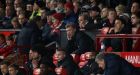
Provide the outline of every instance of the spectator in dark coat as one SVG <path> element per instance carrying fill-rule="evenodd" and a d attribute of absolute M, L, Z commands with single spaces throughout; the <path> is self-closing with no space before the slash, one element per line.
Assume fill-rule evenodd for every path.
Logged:
<path fill-rule="evenodd" d="M 66 25 L 67 37 L 68 41 L 67 48 L 67 52 L 68 54 L 72 53 L 81 54 L 91 50 L 94 50 L 94 42 L 89 36 L 84 33 L 77 30 L 76 31 L 76 27 L 71 23 L 70 23 Z"/>
<path fill-rule="evenodd" d="M 85 14 L 81 14 L 81 16 L 80 14 L 78 19 L 79 21 L 79 25 L 80 29 L 85 29 L 83 30 L 91 31 L 95 29 L 96 29 L 96 24 L 95 26 L 92 20 L 91 20 L 89 16 Z"/>
<path fill-rule="evenodd" d="M 66 24 L 71 22 L 76 23 L 77 23 L 77 18 L 79 17 L 75 14 L 73 8 L 74 10 L 74 7 L 72 3 L 67 3 L 63 6 L 65 6 L 65 12 L 66 10 L 65 15 L 65 17 L 63 21 L 64 21 L 64 25 L 66 25 Z M 66 26 L 61 27 L 64 28 Z"/>
<path fill-rule="evenodd" d="M 122 58 L 118 55 L 110 53 L 105 53 L 107 54 L 101 53 L 99 53 L 96 57 L 95 61 L 98 63 L 99 67 L 100 67 L 104 70 L 104 74 L 102 75 L 139 75 L 140 74 L 133 65 L 129 63 L 129 62 Z"/>
<path fill-rule="evenodd" d="M 17 45 L 22 46 L 28 46 L 26 47 L 32 46 L 40 42 L 41 38 L 41 32 L 38 27 L 37 28 L 36 22 L 32 21 L 34 22 L 27 22 L 27 19 L 24 14 L 20 14 L 18 20 L 19 18 L 19 22 L 22 26 L 22 28 L 18 36 L 17 41 Z M 24 49 L 27 50 L 28 53 L 29 49 L 27 48 L 28 49 Z"/>
<path fill-rule="evenodd" d="M 102 27 L 109 27 L 110 28 L 114 26 L 114 22 L 116 17 L 117 17 L 117 14 L 115 10 L 113 9 L 109 9 L 108 11 L 108 15 L 106 20 L 104 20 L 103 24 L 102 22 Z"/>
<path fill-rule="evenodd" d="M 40 75 L 56 75 L 55 71 L 54 73 L 54 68 L 50 66 L 50 64 L 44 60 L 44 62 L 43 60 L 40 64 Z"/>
<path fill-rule="evenodd" d="M 9 75 L 24 75 L 24 73 L 23 73 L 19 70 L 19 66 L 15 64 L 12 64 L 8 66 Z"/>
<path fill-rule="evenodd" d="M 125 20 L 121 18 L 116 18 L 114 27 L 110 29 L 109 34 L 130 34 L 131 33 L 131 29 L 130 28 L 126 26 Z M 122 39 L 118 38 L 110 38 L 112 39 L 108 39 L 104 41 L 105 46 L 108 47 L 106 46 L 111 46 L 113 49 L 113 51 L 117 51 L 118 52 L 123 50 L 122 43 Z M 127 45 L 126 44 L 127 48 L 126 50 L 129 51 L 133 50 L 132 49 L 132 40 L 128 39 L 126 43 Z"/>
<path fill-rule="evenodd" d="M 131 19 L 131 23 L 132 21 L 133 26 L 136 26 L 134 27 L 136 31 L 134 34 L 140 34 L 140 16 L 139 11 L 138 13 L 132 14 Z M 133 51 L 138 52 L 140 51 L 139 48 L 140 50 L 140 40 L 139 37 L 134 45 L 133 50 Z"/>
<path fill-rule="evenodd" d="M 78 67 L 75 63 L 70 55 L 66 55 L 65 51 L 61 50 L 57 50 L 59 51 L 56 51 L 56 55 L 58 60 L 57 68 L 61 68 L 61 67 L 65 69 L 66 69 L 66 71 L 67 75 L 82 75 L 81 72 L 80 72 Z"/>

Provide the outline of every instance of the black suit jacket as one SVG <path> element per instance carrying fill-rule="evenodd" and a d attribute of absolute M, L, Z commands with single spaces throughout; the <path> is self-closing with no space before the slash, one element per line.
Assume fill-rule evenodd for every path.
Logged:
<path fill-rule="evenodd" d="M 66 56 L 64 59 L 58 62 L 57 67 L 58 67 L 62 66 L 65 70 L 66 68 L 67 74 L 68 75 L 82 75 L 77 65 L 73 60 L 71 56 Z"/>
<path fill-rule="evenodd" d="M 67 52 L 68 54 L 72 53 L 81 54 L 89 51 L 94 50 L 95 46 L 94 48 L 94 40 L 91 40 L 93 39 L 86 34 L 80 31 L 77 31 L 74 36 L 73 36 L 71 40 L 68 40 L 67 48 Z"/>
<path fill-rule="evenodd" d="M 139 74 L 135 67 L 124 59 L 119 56 L 115 54 L 110 54 L 112 53 L 108 54 L 105 54 L 105 59 L 104 57 L 105 62 L 105 66 L 104 75 L 140 75 L 140 72 Z"/>

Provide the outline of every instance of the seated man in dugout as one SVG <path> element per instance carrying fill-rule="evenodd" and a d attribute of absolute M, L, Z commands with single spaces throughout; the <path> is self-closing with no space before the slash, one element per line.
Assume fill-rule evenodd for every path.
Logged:
<path fill-rule="evenodd" d="M 66 53 L 71 54 L 72 53 L 77 54 L 81 54 L 89 51 L 90 50 L 94 50 L 95 49 L 94 44 L 94 40 L 91 39 L 93 38 L 91 38 L 83 32 L 77 30 L 74 24 L 72 23 L 70 23 L 66 25 L 66 30 L 68 43 L 66 47 L 66 51 L 67 49 Z"/>

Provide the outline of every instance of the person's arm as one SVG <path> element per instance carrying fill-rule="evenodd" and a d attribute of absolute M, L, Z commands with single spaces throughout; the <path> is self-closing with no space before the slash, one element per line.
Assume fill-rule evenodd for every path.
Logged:
<path fill-rule="evenodd" d="M 120 72 L 121 74 L 121 69 L 120 64 L 122 64 L 118 61 L 120 60 L 116 60 L 114 58 L 112 62 L 111 60 L 107 65 L 104 71 L 104 75 L 121 75 Z"/>

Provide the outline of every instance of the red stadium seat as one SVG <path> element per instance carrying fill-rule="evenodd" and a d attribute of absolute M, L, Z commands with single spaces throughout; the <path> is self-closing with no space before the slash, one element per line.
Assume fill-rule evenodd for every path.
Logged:
<path fill-rule="evenodd" d="M 72 56 L 75 63 L 78 64 L 80 61 L 80 55 L 75 54 L 71 54 L 71 56 Z"/>
<path fill-rule="evenodd" d="M 79 67 L 82 68 L 87 62 L 86 57 L 85 59 L 85 54 L 81 54 L 80 59 Z"/>
<path fill-rule="evenodd" d="M 57 63 L 57 59 L 58 61 L 56 54 L 54 54 L 53 57 L 53 62 L 56 66 Z"/>

